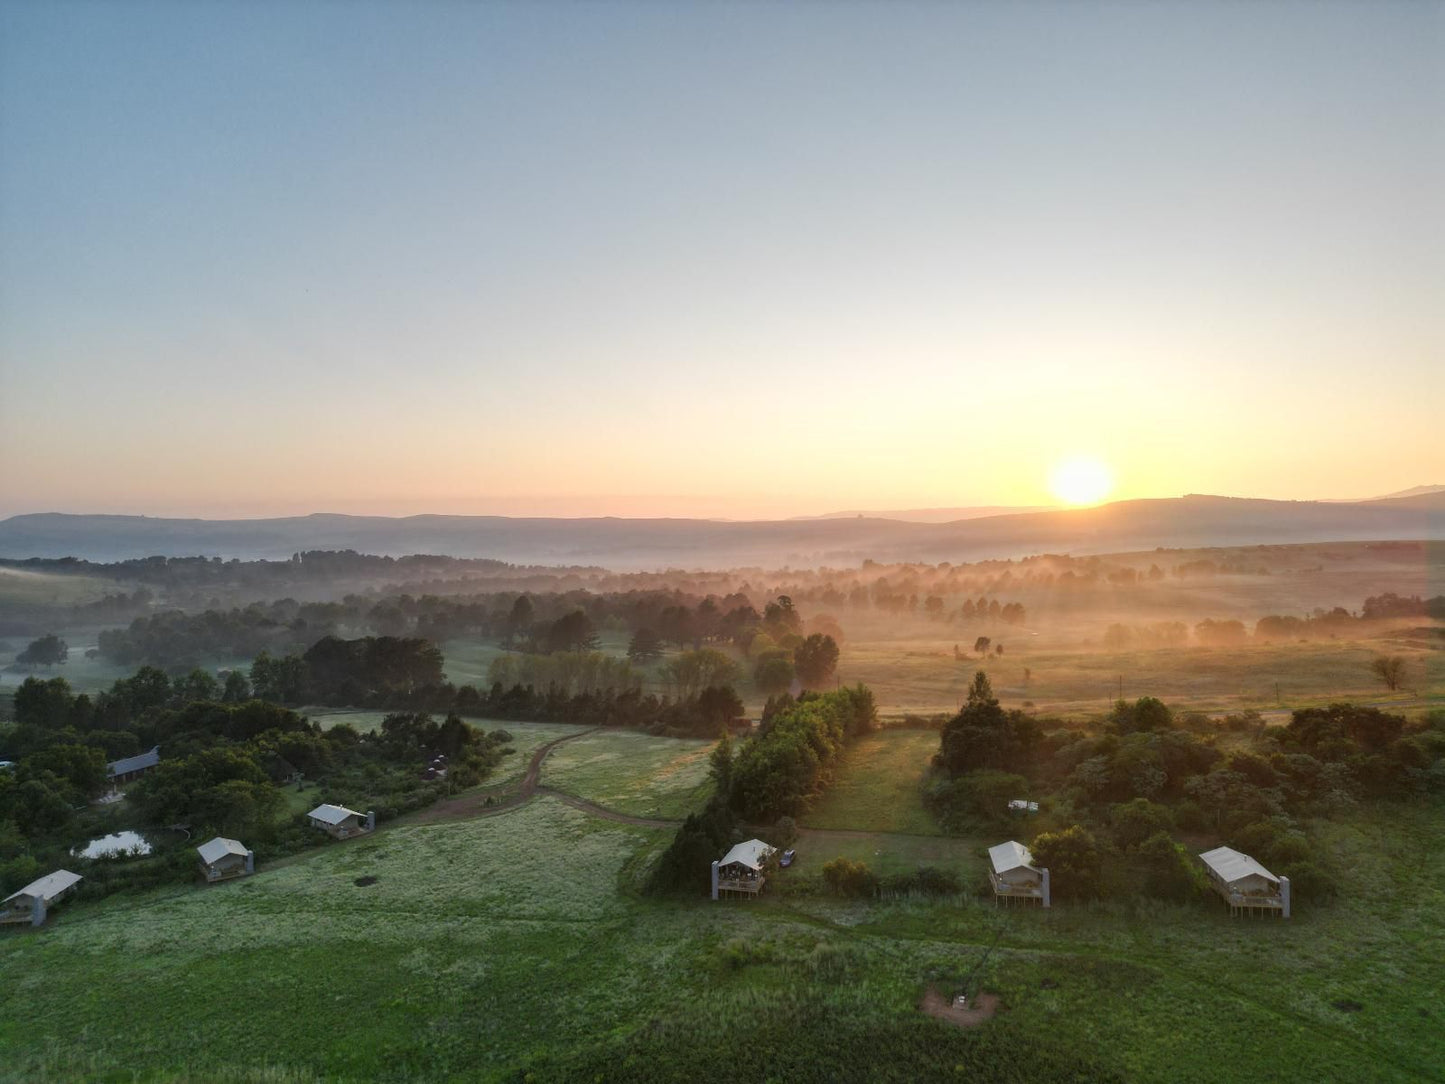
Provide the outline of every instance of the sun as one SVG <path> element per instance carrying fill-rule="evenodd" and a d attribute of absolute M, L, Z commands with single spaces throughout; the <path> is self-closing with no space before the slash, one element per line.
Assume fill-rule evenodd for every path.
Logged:
<path fill-rule="evenodd" d="M 1063 502 L 1072 505 L 1090 505 L 1099 503 L 1112 491 L 1114 483 L 1112 473 L 1104 463 L 1094 458 L 1082 457 L 1072 457 L 1057 464 L 1050 475 L 1050 487 L 1054 495 Z"/>

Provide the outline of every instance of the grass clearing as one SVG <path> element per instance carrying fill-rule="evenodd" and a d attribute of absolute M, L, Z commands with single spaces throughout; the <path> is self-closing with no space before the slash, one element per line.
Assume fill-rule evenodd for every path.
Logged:
<path fill-rule="evenodd" d="M 1007 1049 L 1024 1049 L 1045 1077 L 1142 1081 L 1276 1079 L 1434 1081 L 1445 1061 L 1437 946 L 1445 939 L 1445 816 L 1440 809 L 1366 806 L 1327 830 L 1332 852 L 1348 872 L 1336 905 L 1302 902 L 1293 921 L 1231 920 L 1222 905 L 1140 903 L 1002 910 L 972 897 L 883 903 L 772 895 L 750 903 L 649 903 L 630 894 L 640 872 L 671 834 L 600 821 L 543 796 L 513 813 L 474 821 L 393 827 L 226 886 L 172 888 L 63 908 L 47 930 L 0 932 L 0 1047 L 7 1051 L 0 1079 L 515 1080 L 530 1069 L 537 1080 L 689 1080 L 725 1068 L 734 1044 L 753 1034 L 760 1070 L 795 1080 L 881 1080 L 932 1079 L 960 1064 L 970 1080 L 1039 1079 L 1009 1063 Z M 964 1032 L 920 1017 L 915 1005 L 929 983 L 950 991 L 967 976 L 1002 998 L 1003 1012 L 982 1027 Z M 798 847 L 806 870 L 824 849 L 902 839 L 909 861 L 959 848 L 964 864 L 976 842 L 924 837 L 845 838 L 806 831 Z"/>
<path fill-rule="evenodd" d="M 954 659 L 954 641 L 940 638 L 847 642 L 839 663 L 839 677 L 844 683 L 863 682 L 872 687 L 884 713 L 958 711 L 975 671 L 984 670 L 1007 708 L 1029 701 L 1041 712 L 1096 714 L 1107 711 L 1122 690 L 1124 697 L 1157 696 L 1178 710 L 1238 711 L 1250 708 L 1263 711 L 1282 705 L 1304 707 L 1341 700 L 1382 705 L 1425 698 L 1445 704 L 1445 652 L 1391 641 L 1334 641 L 1291 644 L 1251 644 L 1235 648 L 1191 647 L 1142 651 L 1116 651 L 1037 646 L 1024 634 L 999 633 L 998 639 L 1007 644 L 1004 657 Z M 1391 695 L 1369 669 L 1370 661 L 1382 652 L 1407 658 L 1407 689 Z"/>
<path fill-rule="evenodd" d="M 939 835 L 940 828 L 923 806 L 921 789 L 931 758 L 940 745 L 938 732 L 896 729 L 879 731 L 861 737 L 848 748 L 834 781 L 820 800 L 799 821 L 808 828 L 843 829 L 926 835 Z"/>
<path fill-rule="evenodd" d="M 680 820 L 705 804 L 710 786 L 708 756 L 715 743 L 704 740 L 654 737 L 637 731 L 600 731 L 563 744 L 551 753 L 542 768 L 541 783 L 616 811 L 635 816 Z"/>

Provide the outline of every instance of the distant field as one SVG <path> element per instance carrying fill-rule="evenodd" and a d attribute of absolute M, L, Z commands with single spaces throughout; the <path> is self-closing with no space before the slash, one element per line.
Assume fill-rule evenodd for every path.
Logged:
<path fill-rule="evenodd" d="M 883 711 L 956 711 L 976 670 L 983 669 L 1007 707 L 1018 707 L 1028 700 L 1041 711 L 1089 713 L 1103 711 L 1120 695 L 1120 677 L 1124 697 L 1157 696 L 1176 707 L 1218 711 L 1300 706 L 1342 699 L 1373 702 L 1412 701 L 1420 696 L 1445 700 L 1445 652 L 1387 642 L 1339 642 L 1118 652 L 1032 649 L 1026 637 L 1002 636 L 1004 657 L 953 659 L 953 640 L 907 640 L 846 643 L 838 671 L 843 682 L 861 681 L 872 687 Z M 1408 663 L 1406 689 L 1391 695 L 1369 670 L 1370 661 L 1380 654 L 1403 655 Z"/>
<path fill-rule="evenodd" d="M 799 819 L 808 828 L 860 830 L 925 835 L 940 834 L 935 821 L 922 805 L 921 787 L 931 759 L 940 744 L 938 732 L 913 730 L 885 730 L 862 737 L 849 747 L 834 782 L 817 805 Z"/>
<path fill-rule="evenodd" d="M 124 589 L 116 581 L 95 577 L 36 571 L 25 569 L 0 568 L 0 607 L 7 605 L 43 605 L 66 606 L 88 603 Z"/>
<path fill-rule="evenodd" d="M 637 731 L 600 731 L 560 745 L 545 761 L 540 782 L 621 813 L 651 818 L 680 819 L 702 806 L 711 785 L 708 776 L 708 755 L 715 743 L 708 741 L 654 737 Z"/>
<path fill-rule="evenodd" d="M 493 641 L 474 638 L 459 638 L 445 641 L 439 645 L 445 658 L 445 678 L 454 684 L 471 684 L 482 690 L 489 689 L 488 668 L 494 659 L 508 653 Z M 608 654 L 625 657 L 629 639 L 628 634 L 603 631 L 599 636 L 599 649 Z"/>

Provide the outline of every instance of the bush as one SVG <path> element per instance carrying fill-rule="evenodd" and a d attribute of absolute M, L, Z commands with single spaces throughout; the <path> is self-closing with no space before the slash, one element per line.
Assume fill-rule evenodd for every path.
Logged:
<path fill-rule="evenodd" d="M 954 873 L 934 867 L 918 867 L 914 872 L 889 875 L 878 879 L 877 888 L 879 895 L 907 895 L 912 894 L 935 895 L 952 895 L 961 891 L 961 883 Z"/>
<path fill-rule="evenodd" d="M 823 865 L 822 872 L 825 882 L 834 894 L 847 897 L 861 897 L 874 895 L 877 889 L 878 879 L 864 863 L 839 857 Z"/>

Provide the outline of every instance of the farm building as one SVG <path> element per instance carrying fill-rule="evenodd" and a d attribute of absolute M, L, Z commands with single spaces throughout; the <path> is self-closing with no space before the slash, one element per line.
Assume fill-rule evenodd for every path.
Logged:
<path fill-rule="evenodd" d="M 127 782 L 156 767 L 160 761 L 158 745 L 147 752 L 112 762 L 107 765 L 107 778 L 112 787 Z"/>
<path fill-rule="evenodd" d="M 248 849 L 238 841 L 222 837 L 216 837 L 197 847 L 201 870 L 207 882 L 214 882 L 244 876 L 254 872 L 254 852 Z"/>
<path fill-rule="evenodd" d="M 1291 893 L 1289 877 L 1276 877 L 1252 857 L 1228 847 L 1220 847 L 1199 855 L 1214 888 L 1230 905 L 1231 915 L 1250 914 L 1274 914 L 1287 919 L 1291 914 Z"/>
<path fill-rule="evenodd" d="M 83 878 L 79 875 L 65 870 L 58 870 L 29 884 L 0 903 L 0 923 L 27 923 L 38 927 L 44 923 L 51 908 L 72 891 Z"/>
<path fill-rule="evenodd" d="M 342 839 L 372 831 L 375 826 L 375 814 L 372 810 L 364 814 L 340 806 L 329 804 L 323 804 L 310 811 L 308 817 L 312 825 L 327 832 L 335 838 Z"/>
<path fill-rule="evenodd" d="M 1009 800 L 1007 807 L 1010 813 L 1019 814 L 1037 814 L 1039 810 L 1039 806 L 1037 802 L 1020 799 Z"/>
<path fill-rule="evenodd" d="M 764 862 L 775 852 L 775 848 L 758 839 L 752 839 L 733 846 L 722 859 L 712 863 L 711 872 L 712 899 L 718 899 L 720 892 L 728 894 L 737 893 L 746 898 L 756 896 L 762 889 L 766 879 L 762 871 Z"/>
<path fill-rule="evenodd" d="M 1051 903 L 1050 871 L 1035 866 L 1029 849 L 1016 841 L 1009 841 L 989 848 L 990 866 L 990 881 L 994 891 L 996 904 L 1001 900 L 1011 902 L 1017 900 L 1041 903 L 1046 909 Z"/>

